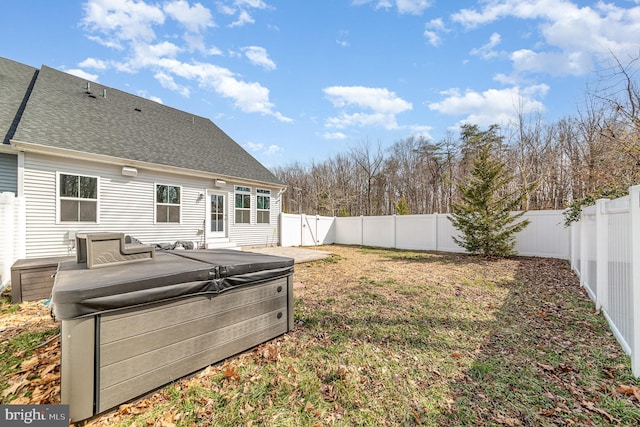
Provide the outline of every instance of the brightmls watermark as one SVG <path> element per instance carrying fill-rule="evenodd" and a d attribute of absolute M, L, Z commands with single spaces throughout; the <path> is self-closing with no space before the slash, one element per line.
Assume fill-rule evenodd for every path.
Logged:
<path fill-rule="evenodd" d="M 0 405 L 0 426 L 24 426 L 69 427 L 69 405 Z"/>

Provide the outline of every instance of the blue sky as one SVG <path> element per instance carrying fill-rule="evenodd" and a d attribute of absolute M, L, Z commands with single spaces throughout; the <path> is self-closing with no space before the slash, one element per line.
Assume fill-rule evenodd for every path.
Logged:
<path fill-rule="evenodd" d="M 24 0 L 1 2 L 0 56 L 36 67 L 45 65 L 209 118 L 267 167 L 320 161 L 366 142 L 386 147 L 411 135 L 421 135 L 437 141 L 466 121 L 485 126 L 493 123 L 506 124 L 520 113 L 541 115 L 548 122 L 577 113 L 589 85 L 598 82 L 597 70 L 611 66 L 612 52 L 623 61 L 640 54 L 640 0 L 587 1 L 547 0 L 494 0 L 472 1 L 428 0 L 99 0 L 77 1 Z"/>

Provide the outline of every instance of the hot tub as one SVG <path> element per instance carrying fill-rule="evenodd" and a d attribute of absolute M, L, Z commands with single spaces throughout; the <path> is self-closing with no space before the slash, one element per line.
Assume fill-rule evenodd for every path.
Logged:
<path fill-rule="evenodd" d="M 206 250 L 160 252 L 142 262 L 88 269 L 85 263 L 65 262 L 59 265 L 52 293 L 53 312 L 62 322 L 61 403 L 70 405 L 70 417 L 73 422 L 89 418 L 177 379 L 290 331 L 293 327 L 293 259 L 239 251 L 218 249 Z"/>

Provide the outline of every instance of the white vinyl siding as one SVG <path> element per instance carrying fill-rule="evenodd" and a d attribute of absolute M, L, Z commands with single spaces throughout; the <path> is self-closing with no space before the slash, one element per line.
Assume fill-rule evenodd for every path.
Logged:
<path fill-rule="evenodd" d="M 11 192 L 17 194 L 17 156 L 10 154 L 0 153 L 0 192 Z"/>
<path fill-rule="evenodd" d="M 120 232 L 131 235 L 148 244 L 181 240 L 197 242 L 202 242 L 205 219 L 205 208 L 206 198 L 199 198 L 199 194 L 213 188 L 213 181 L 207 178 L 170 174 L 139 169 L 137 177 L 126 177 L 121 174 L 122 166 L 112 165 L 30 153 L 25 153 L 24 178 L 24 194 L 26 201 L 26 253 L 28 258 L 71 255 L 75 254 L 71 242 L 67 238 L 69 232 Z M 99 213 L 100 223 L 56 223 L 56 171 L 72 171 L 76 174 L 99 177 Z M 278 244 L 277 220 L 280 209 L 280 202 L 275 196 L 278 188 L 271 188 L 271 205 L 270 224 L 260 224 L 261 227 L 229 224 L 228 238 L 238 246 L 255 246 Z M 155 224 L 155 183 L 168 183 L 181 187 L 181 224 Z M 214 189 L 234 194 L 235 185 L 230 182 L 224 187 Z M 227 197 L 228 212 L 234 212 L 234 197 Z M 251 204 L 255 207 L 255 194 L 251 194 Z"/>
<path fill-rule="evenodd" d="M 28 258 L 74 254 L 71 243 L 67 238 L 67 232 L 122 232 L 133 236 L 148 244 L 181 240 L 199 242 L 202 237 L 201 230 L 203 226 L 205 211 L 204 200 L 198 201 L 198 195 L 211 184 L 211 180 L 178 175 L 172 176 L 158 172 L 139 170 L 138 177 L 130 178 L 121 175 L 121 166 L 110 165 L 45 156 L 26 152 L 25 161 L 25 195 L 27 207 L 27 225 L 26 248 Z M 56 224 L 56 174 L 58 170 L 73 171 L 80 174 L 100 177 L 100 224 L 90 223 L 64 223 Z M 182 187 L 181 197 L 183 201 L 180 224 L 169 224 L 155 225 L 154 220 L 155 194 L 154 190 L 156 182 L 170 182 Z"/>

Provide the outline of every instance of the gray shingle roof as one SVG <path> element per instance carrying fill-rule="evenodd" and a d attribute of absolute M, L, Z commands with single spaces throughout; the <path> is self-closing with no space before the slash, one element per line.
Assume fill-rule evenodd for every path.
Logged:
<path fill-rule="evenodd" d="M 20 63 L 5 59 L 0 58 L 0 136 L 3 144 L 7 144 L 13 135 L 25 101 L 25 96 L 29 93 L 29 88 L 37 72 L 37 69 Z"/>
<path fill-rule="evenodd" d="M 276 177 L 210 120 L 96 83 L 90 83 L 90 94 L 87 88 L 87 81 L 42 65 L 13 140 L 133 160 L 177 167 L 269 183 L 282 184 Z M 6 61 L 0 58 L 0 66 Z"/>

